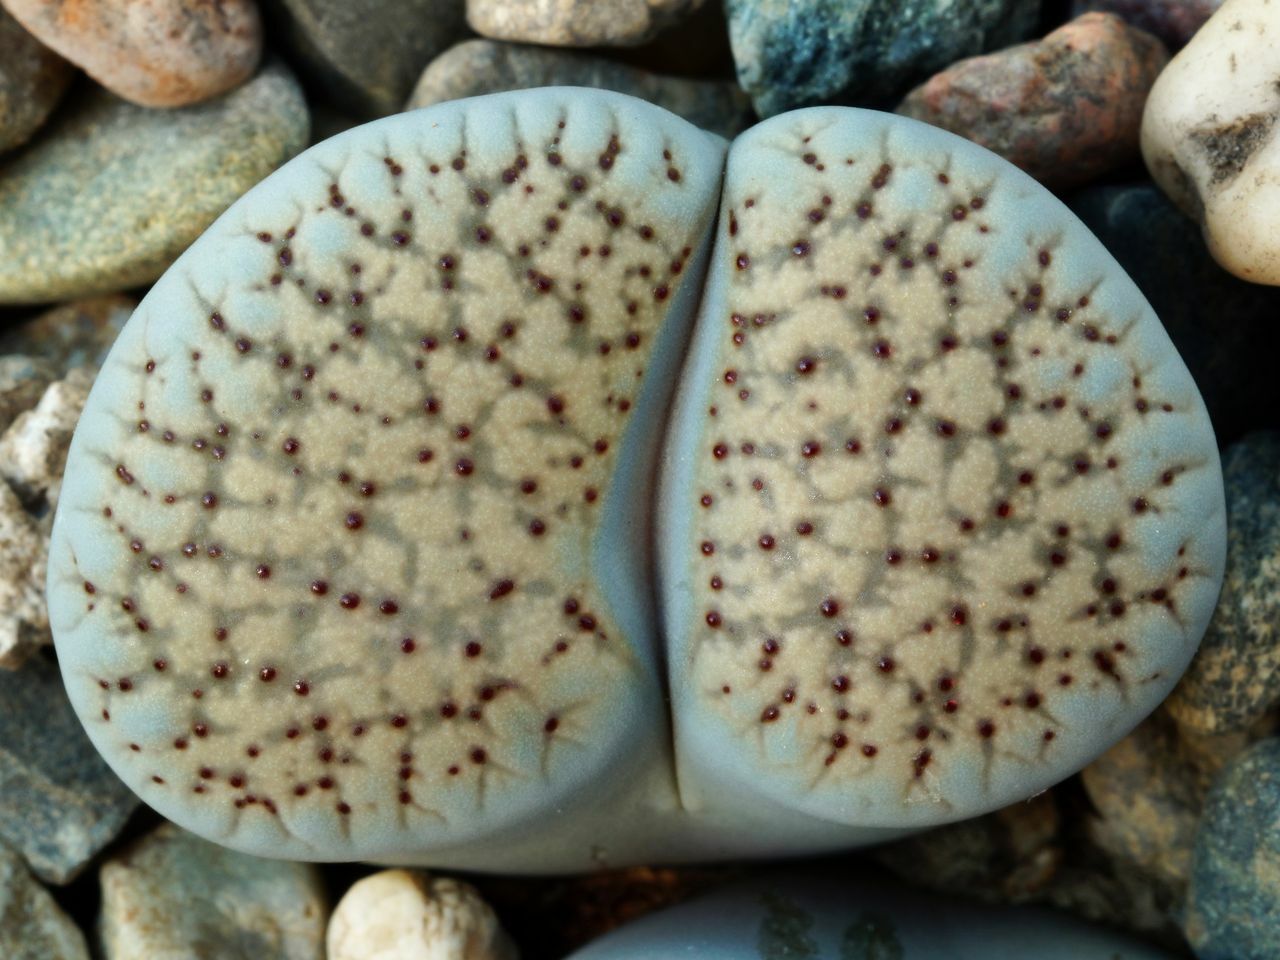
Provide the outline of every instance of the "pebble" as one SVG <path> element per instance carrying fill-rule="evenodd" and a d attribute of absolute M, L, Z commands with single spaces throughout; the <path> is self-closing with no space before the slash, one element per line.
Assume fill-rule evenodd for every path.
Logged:
<path fill-rule="evenodd" d="M 40 43 L 0 6 L 0 153 L 25 143 L 44 122 L 60 99 L 74 73 L 71 65 Z"/>
<path fill-rule="evenodd" d="M 477 33 L 493 39 L 564 47 L 623 46 L 639 44 L 651 38 L 660 30 L 678 21 L 700 6 L 703 0 L 467 0 L 467 21 Z"/>
<path fill-rule="evenodd" d="M 24 354 L 52 364 L 59 376 L 64 376 L 73 368 L 86 365 L 95 370 L 101 366 L 110 348 L 137 303 L 134 298 L 121 295 L 111 295 L 72 302 L 47 310 L 24 322 L 8 329 L 0 328 L 0 357 L 6 354 Z"/>
<path fill-rule="evenodd" d="M 383 0 L 265 0 L 264 12 L 273 28 L 273 39 L 282 43 L 307 75 L 316 82 L 333 104 L 367 119 L 399 112 L 415 80 L 432 59 L 465 33 L 462 0 L 397 0 L 394 17 Z"/>
<path fill-rule="evenodd" d="M 149 110 L 128 103 L 103 90 L 93 90 L 59 116 L 37 142 L 0 167 L 0 304 L 61 300 L 117 291 L 153 281 L 229 204 L 306 144 L 309 123 L 301 89 L 283 66 L 273 63 L 233 93 L 201 105 L 170 111 Z"/>
<path fill-rule="evenodd" d="M 499 924 L 491 908 L 471 885 L 450 878 L 432 877 L 417 871 L 395 869 L 382 871 L 357 881 L 340 900 L 329 922 L 327 937 L 327 960 L 515 960 L 518 952 Z"/>
<path fill-rule="evenodd" d="M 95 377 L 91 368 L 81 367 L 75 369 L 65 378 L 51 384 L 34 408 L 20 415 L 0 437 L 0 475 L 27 504 L 37 503 L 50 510 L 55 508 L 71 437 Z"/>
<path fill-rule="evenodd" d="M 687 119 L 698 126 L 731 138 L 752 123 L 751 105 L 746 95 L 732 83 L 662 76 L 597 57 L 549 48 L 500 43 L 487 40 L 472 40 L 458 44 L 433 61 L 421 77 L 404 109 L 415 109 L 448 100 L 508 90 L 560 85 L 608 89 L 645 99 Z"/>
<path fill-rule="evenodd" d="M 1280 409 L 1280 378 L 1275 376 L 1275 350 L 1266 347 L 1276 338 L 1275 318 L 1280 316 L 1280 289 L 1243 282 L 1219 267 L 1208 254 L 1197 226 L 1185 217 L 1157 187 L 1148 181 L 1137 184 L 1088 188 L 1073 195 L 1068 204 L 1105 245 L 1150 302 L 1192 374 L 1205 401 L 1220 445 L 1225 448 L 1248 432 L 1275 425 L 1275 411 Z"/>
<path fill-rule="evenodd" d="M 1005 47 L 1030 37 L 1037 26 L 1040 0 L 923 0 L 898 4 L 861 0 L 833 3 L 828 0 L 725 0 L 738 79 L 762 117 L 821 102 L 855 102 L 862 106 L 890 103 L 915 84 L 958 59 Z"/>
<path fill-rule="evenodd" d="M 1280 939 L 1280 739 L 1273 738 L 1257 743 L 1228 766 L 1212 791 L 1195 846 L 1185 932 L 1199 960 L 1274 960 Z"/>
<path fill-rule="evenodd" d="M 1167 705 L 1179 722 L 1203 733 L 1239 731 L 1255 722 L 1280 701 L 1280 432 L 1270 431 L 1250 434 L 1229 448 L 1222 462 L 1228 512 L 1228 547 L 1225 577 L 1219 601 L 1196 656 Z"/>
<path fill-rule="evenodd" d="M 1191 853 L 1203 798 L 1198 788 L 1195 771 L 1180 754 L 1177 726 L 1162 712 L 1157 712 L 1081 772 L 1082 782 L 1097 815 L 1088 819 L 1091 840 L 1108 853 L 1125 859 L 1178 896 L 1185 887 L 1190 873 Z"/>
<path fill-rule="evenodd" d="M 1250 282 L 1280 285 L 1280 193 L 1280 70 L 1280 20 L 1272 0 L 1228 0 L 1171 62 L 1151 91 L 1142 125 L 1142 152 L 1151 175 L 1185 213 L 1201 223 L 1210 252 L 1225 269 Z"/>
<path fill-rule="evenodd" d="M 324 960 L 324 934 L 327 911 L 322 875 L 315 864 L 262 859 L 238 853 L 198 838 L 172 824 L 165 824 L 102 865 L 100 872 L 102 903 L 100 929 L 104 960 L 132 960 L 161 957 L 176 960 Z"/>
<path fill-rule="evenodd" d="M 41 527 L 6 483 L 0 480 L 0 670 L 17 670 L 40 646 L 48 646 L 52 641 L 45 602 L 44 575 L 48 552 L 48 529 Z"/>
<path fill-rule="evenodd" d="M 1132 25 L 1155 35 L 1173 50 L 1183 46 L 1219 7 L 1224 0 L 1073 0 L 1072 17 L 1091 11 L 1103 11 L 1119 15 Z"/>
<path fill-rule="evenodd" d="M 253 75 L 262 53 L 262 29 L 255 0 L 134 0 L 76 0 L 72 3 L 43 0 L 4 0 L 10 12 L 36 39 L 82 68 L 116 95 L 144 107 L 177 107 L 197 103 L 233 89 Z"/>
<path fill-rule="evenodd" d="M 50 382 L 57 377 L 56 367 L 47 360 L 18 353 L 7 355 L 0 353 L 0 431 L 5 430 L 17 416 L 35 405 Z"/>
<path fill-rule="evenodd" d="M 91 858 L 115 838 L 139 802 L 98 755 L 71 708 L 56 663 L 39 655 L 15 672 L 0 670 L 0 774 L 0 840 L 22 855 L 33 872 L 47 883 L 63 884 L 72 880 Z M 0 483 L 0 502 L 8 490 Z"/>
<path fill-rule="evenodd" d="M 89 960 L 89 954 L 83 934 L 57 904 L 48 891 L 32 878 L 19 856 L 0 844 L 0 956 L 7 960 Z"/>
<path fill-rule="evenodd" d="M 909 93 L 896 112 L 955 132 L 1003 156 L 1051 188 L 1081 185 L 1138 158 L 1142 110 L 1149 90 L 1169 57 L 1161 41 L 1109 13 L 1088 13 L 1036 41 L 956 63 Z"/>

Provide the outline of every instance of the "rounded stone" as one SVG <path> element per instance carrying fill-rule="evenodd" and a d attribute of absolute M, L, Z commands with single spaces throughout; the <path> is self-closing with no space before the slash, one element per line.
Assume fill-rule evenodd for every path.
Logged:
<path fill-rule="evenodd" d="M 90 960 L 84 936 L 46 890 L 30 876 L 19 857 L 0 843 L 0 954 L 8 960 Z"/>
<path fill-rule="evenodd" d="M 302 92 L 285 67 L 273 63 L 236 91 L 202 105 L 169 111 L 148 110 L 128 103 L 103 90 L 90 91 L 55 120 L 38 142 L 0 165 L 0 245 L 7 253 L 0 263 L 0 303 L 44 302 L 112 292 L 151 282 L 236 198 L 306 144 L 308 120 Z"/>
<path fill-rule="evenodd" d="M 1280 538 L 1280 433 L 1270 431 L 1251 434 L 1229 448 L 1223 462 L 1228 515 L 1228 542 L 1226 572 L 1222 592 L 1199 651 L 1168 703 L 1169 709 L 1179 722 L 1204 733 L 1222 733 L 1243 730 L 1280 702 Z"/>
<path fill-rule="evenodd" d="M 1185 930 L 1199 960 L 1270 960 L 1280 939 L 1280 740 L 1274 738 L 1256 744 L 1229 764 L 1212 791 L 1196 840 Z"/>
<path fill-rule="evenodd" d="M 956 63 L 907 95 L 896 112 L 963 135 L 1011 161 L 1049 187 L 1063 188 L 1082 184 L 1138 159 L 1141 118 L 1148 91 L 1169 59 L 1162 42 L 1111 14 L 1088 13 L 1034 42 Z"/>
<path fill-rule="evenodd" d="M 731 138 L 753 122 L 750 101 L 735 84 L 658 75 L 609 60 L 570 51 L 481 40 L 471 40 L 456 45 L 434 60 L 421 76 L 405 108 L 415 109 L 454 99 L 490 93 L 552 85 L 608 89 L 646 100 L 687 119 L 698 126 Z"/>
<path fill-rule="evenodd" d="M 9 12 L 43 43 L 77 65 L 117 95 L 133 103 L 149 107 L 178 107 L 200 102 L 230 90 L 250 78 L 258 64 L 262 48 L 262 30 L 255 0 L 220 0 L 216 4 L 194 0 L 131 0 L 127 4 L 105 0 L 4 0 Z"/>
<path fill-rule="evenodd" d="M 1224 0 L 1072 0 L 1073 17 L 1093 10 L 1117 14 L 1133 26 L 1159 37 L 1169 48 L 1175 50 L 1184 45 L 1221 5 Z"/>
<path fill-rule="evenodd" d="M 202 960 L 241 960 L 246 957 L 286 960 L 324 960 L 324 929 L 328 912 L 322 876 L 315 865 L 268 860 L 236 853 L 197 838 L 168 823 L 109 859 L 99 870 L 102 898 L 99 930 L 105 960 L 129 960 L 140 957 L 198 957 Z"/>
<path fill-rule="evenodd" d="M 69 64 L 34 38 L 0 6 L 0 153 L 25 143 L 44 122 L 60 99 L 74 72 Z"/>
<path fill-rule="evenodd" d="M 661 29 L 678 21 L 700 6 L 703 0 L 467 0 L 467 21 L 476 32 L 491 39 L 566 47 L 633 45 L 648 40 Z"/>

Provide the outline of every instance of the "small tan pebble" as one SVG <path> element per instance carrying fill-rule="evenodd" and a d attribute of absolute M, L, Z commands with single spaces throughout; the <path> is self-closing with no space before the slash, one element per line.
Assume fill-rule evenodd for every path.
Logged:
<path fill-rule="evenodd" d="M 517 952 L 491 909 L 472 886 L 450 878 L 433 877 L 417 871 L 391 869 L 365 877 L 352 886 L 334 910 L 327 930 L 328 960 L 515 960 Z"/>
<path fill-rule="evenodd" d="M 52 643 L 44 595 L 44 577 L 48 548 L 48 534 L 26 510 L 16 495 L 5 482 L 0 481 L 0 669 L 17 669 L 38 647 Z"/>
<path fill-rule="evenodd" d="M 702 0 L 467 0 L 467 21 L 477 33 L 494 39 L 559 46 L 634 45 L 646 41 L 661 29 L 691 13 L 701 5 Z"/>
<path fill-rule="evenodd" d="M 1159 39 L 1127 25 L 1114 14 L 1087 13 L 1039 40 L 956 63 L 909 93 L 896 112 L 942 127 L 985 146 L 1019 166 L 1048 186 L 1076 186 L 1137 158 L 1143 104 L 1158 74 L 1168 61 L 1168 53 Z"/>
<path fill-rule="evenodd" d="M 1161 74 L 1148 99 L 1142 126 L 1142 152 L 1151 175 L 1184 212 L 1201 222 L 1209 250 L 1221 266 L 1244 280 L 1280 286 L 1280 142 L 1280 26 L 1280 12 L 1272 0 L 1227 0 Z"/>
<path fill-rule="evenodd" d="M 173 107 L 197 103 L 231 89 L 248 79 L 256 68 L 262 52 L 262 28 L 255 0 L 112 0 L 2 0 L 10 13 L 43 43 L 76 64 L 116 94 L 136 104 L 151 107 Z"/>
<path fill-rule="evenodd" d="M 93 381 L 93 372 L 86 366 L 71 371 L 67 378 L 51 383 L 35 408 L 18 416 L 0 438 L 0 478 L 6 481 L 27 500 L 43 496 L 51 507 L 56 501 L 71 437 Z"/>

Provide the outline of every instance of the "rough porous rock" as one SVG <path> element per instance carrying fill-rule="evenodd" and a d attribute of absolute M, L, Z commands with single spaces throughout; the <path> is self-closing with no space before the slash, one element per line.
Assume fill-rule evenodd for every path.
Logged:
<path fill-rule="evenodd" d="M 430 60 L 460 38 L 464 31 L 463 0 L 398 0 L 392 8 L 381 0 L 265 0 L 263 7 L 273 27 L 273 36 L 289 50 L 303 71 L 318 83 L 328 97 L 340 106 L 367 119 L 398 112 L 414 83 Z"/>
<path fill-rule="evenodd" d="M 1228 512 L 1228 547 L 1226 573 L 1222 593 L 1198 653 L 1167 705 L 1179 722 L 1205 733 L 1240 731 L 1257 720 L 1280 700 L 1280 432 L 1263 432 L 1249 435 L 1227 450 L 1223 463 Z"/>
<path fill-rule="evenodd" d="M 1199 960 L 1273 960 L 1280 937 L 1280 739 L 1272 738 L 1255 745 L 1228 766 L 1211 793 L 1196 841 L 1185 930 Z"/>
<path fill-rule="evenodd" d="M 633 45 L 646 41 L 661 29 L 677 22 L 701 5 L 704 0 L 467 0 L 467 22 L 476 32 L 491 39 L 566 47 Z"/>
<path fill-rule="evenodd" d="M 6 481 L 25 503 L 41 502 L 50 508 L 55 506 L 71 438 L 94 378 L 94 370 L 88 366 L 72 370 L 67 377 L 51 384 L 35 407 L 19 416 L 0 437 L 0 480 Z"/>
<path fill-rule="evenodd" d="M 7 354 L 24 354 L 52 364 L 58 376 L 64 376 L 73 368 L 86 365 L 95 370 L 100 367 L 121 329 L 136 305 L 136 300 L 128 296 L 112 295 L 60 305 L 7 329 L 0 329 L 0 356 Z M 5 424 L 0 415 L 0 430 Z"/>
<path fill-rule="evenodd" d="M 1280 347 L 1280 289 L 1241 281 L 1221 268 L 1209 255 L 1196 225 L 1185 217 L 1157 187 L 1146 181 L 1137 184 L 1091 188 L 1075 193 L 1069 205 L 1116 258 L 1148 299 L 1188 366 L 1204 398 L 1220 445 L 1230 444 L 1248 432 L 1275 426 L 1274 411 L 1280 409 L 1280 377 L 1275 376 L 1275 356 Z"/>
<path fill-rule="evenodd" d="M 105 960 L 162 957 L 198 958 L 202 960 L 243 960 L 250 957 L 277 960 L 324 960 L 324 934 L 328 911 L 322 876 L 316 865 L 269 860 L 236 853 L 205 841 L 167 823 L 104 863 L 99 872 L 103 903 L 99 927 Z"/>
<path fill-rule="evenodd" d="M 472 886 L 451 878 L 442 878 L 404 870 L 385 870 L 357 881 L 342 898 L 329 921 L 327 936 L 327 960 L 515 960 L 518 953 L 489 906 Z"/>
<path fill-rule="evenodd" d="M 41 42 L 79 66 L 114 93 L 130 102 L 149 107 L 178 107 L 200 102 L 232 89 L 253 74 L 262 53 L 262 31 L 255 0 L 128 0 L 1 0 L 13 16 Z"/>
<path fill-rule="evenodd" d="M 960 59 L 1004 47 L 1028 38 L 1036 27 L 1041 0 L 970 0 L 964 3 L 936 0 L 902 3 L 891 0 L 726 0 L 731 42 L 740 85 L 749 95 L 763 118 L 796 107 L 831 101 L 863 105 L 889 103 L 928 75 Z"/>
<path fill-rule="evenodd" d="M 745 129 L 753 121 L 749 99 L 732 82 L 704 81 L 657 75 L 605 59 L 567 51 L 473 39 L 457 45 L 433 61 L 418 82 L 405 108 L 411 110 L 454 99 L 496 92 L 556 85 L 607 89 L 641 98 L 664 108 L 704 128 L 730 138 Z"/>
<path fill-rule="evenodd" d="M 58 376 L 57 368 L 47 360 L 19 353 L 0 353 L 0 431 L 4 430 L 23 412 L 34 406 L 39 400 L 48 384 Z"/>
<path fill-rule="evenodd" d="M 8 960 L 89 960 L 89 954 L 83 934 L 57 904 L 49 893 L 31 876 L 20 857 L 0 843 L 0 956 Z"/>
<path fill-rule="evenodd" d="M 150 110 L 127 103 L 104 90 L 91 90 L 58 116 L 38 142 L 0 165 L 0 297 L 0 303 L 40 302 L 114 292 L 151 281 L 235 199 L 305 145 L 309 123 L 301 90 L 284 67 L 273 63 L 231 94 L 197 106 L 167 111 Z"/>
<path fill-rule="evenodd" d="M 1072 16 L 1092 11 L 1110 12 L 1119 15 L 1132 25 L 1158 37 L 1171 49 L 1175 50 L 1183 46 L 1221 5 L 1224 0 L 1072 0 Z"/>
<path fill-rule="evenodd" d="M 1169 57 L 1160 40 L 1131 26 L 1112 14 L 1088 13 L 1037 41 L 956 63 L 911 92 L 897 108 L 897 112 L 955 132 L 1000 154 L 1048 186 L 1059 188 L 1084 183 L 1138 158 L 1142 111 L 1148 92 Z"/>
<path fill-rule="evenodd" d="M 95 751 L 73 713 L 54 662 L 38 655 L 16 672 L 0 671 L 0 785 L 0 840 L 22 855 L 33 872 L 47 882 L 61 884 L 71 881 L 87 862 L 115 837 L 139 802 Z M 0 483 L 0 500 L 5 496 L 5 487 Z"/>
<path fill-rule="evenodd" d="M 44 122 L 60 99 L 74 72 L 70 64 L 36 40 L 0 6 L 0 153 L 25 143 Z"/>
<path fill-rule="evenodd" d="M 0 669 L 13 670 L 20 666 L 36 649 L 51 642 L 43 585 L 48 546 L 48 530 L 29 514 L 13 490 L 0 479 Z"/>
<path fill-rule="evenodd" d="M 1110 854 L 1128 859 L 1154 880 L 1179 894 L 1189 878 L 1192 847 L 1203 798 L 1197 785 L 1195 771 L 1181 754 L 1176 724 L 1159 711 L 1081 772 L 1083 784 L 1097 814 L 1089 823 L 1091 837 L 1098 846 Z"/>
<path fill-rule="evenodd" d="M 1142 152 L 1151 175 L 1183 211 L 1201 223 L 1210 252 L 1224 268 L 1250 282 L 1280 285 L 1280 190 L 1280 50 L 1280 32 L 1274 0 L 1227 0 L 1160 76 L 1148 100 L 1142 124 Z"/>

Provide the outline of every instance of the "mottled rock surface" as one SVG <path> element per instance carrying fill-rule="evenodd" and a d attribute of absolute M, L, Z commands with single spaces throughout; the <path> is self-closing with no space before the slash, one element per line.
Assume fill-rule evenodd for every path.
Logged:
<path fill-rule="evenodd" d="M 326 939 L 328 960 L 515 960 L 517 952 L 492 910 L 472 886 L 451 878 L 432 877 L 416 871 L 385 870 L 359 880 L 345 894 L 330 919 Z"/>
<path fill-rule="evenodd" d="M 0 437 L 0 479 L 7 482 L 25 503 L 51 507 L 55 505 L 71 438 L 94 378 L 93 369 L 87 366 L 74 369 L 67 377 L 50 385 L 34 408 L 19 415 Z"/>
<path fill-rule="evenodd" d="M 1167 705 L 1180 723 L 1210 734 L 1240 730 L 1253 723 L 1280 700 L 1280 432 L 1263 432 L 1249 435 L 1228 449 L 1223 462 L 1228 512 L 1228 548 L 1226 574 L 1221 597 L 1196 657 Z"/>
<path fill-rule="evenodd" d="M 1199 960 L 1274 960 L 1280 939 L 1280 739 L 1270 739 L 1253 746 L 1226 769 L 1211 794 L 1196 841 L 1185 930 Z"/>
<path fill-rule="evenodd" d="M 1087 188 L 1070 197 L 1070 207 L 1103 242 L 1148 299 L 1191 372 L 1205 400 L 1220 444 L 1227 445 L 1251 431 L 1275 426 L 1274 411 L 1280 410 L 1280 377 L 1274 376 L 1276 354 L 1280 349 L 1280 289 L 1241 281 L 1220 267 L 1207 253 L 1199 231 L 1154 184 L 1146 182 L 1130 185 Z"/>
<path fill-rule="evenodd" d="M 1169 57 L 1160 41 L 1111 14 L 1089 13 L 1036 41 L 956 63 L 911 92 L 897 108 L 897 112 L 955 132 L 1005 157 L 1051 188 L 1063 188 L 1087 182 L 1138 158 L 1142 110 L 1149 90 Z"/>
<path fill-rule="evenodd" d="M 25 143 L 43 123 L 60 99 L 74 72 L 69 64 L 34 38 L 0 6 L 0 153 Z"/>
<path fill-rule="evenodd" d="M 90 960 L 83 934 L 57 904 L 52 897 L 28 872 L 21 858 L 0 843 L 0 956 L 7 960 Z"/>
<path fill-rule="evenodd" d="M 22 855 L 34 873 L 47 882 L 62 884 L 72 880 L 90 859 L 117 835 L 138 801 L 98 755 L 77 720 L 68 701 L 57 667 L 49 660 L 38 656 L 16 672 L 0 671 L 0 783 L 0 840 Z M 0 498 L 7 489 L 0 483 Z"/>
<path fill-rule="evenodd" d="M 476 32 L 492 39 L 566 47 L 629 45 L 642 43 L 663 28 L 676 22 L 700 6 L 703 0 L 467 0 L 467 21 Z"/>
<path fill-rule="evenodd" d="M 380 0 L 264 0 L 263 9 L 273 27 L 272 34 L 294 55 L 300 66 L 338 106 L 367 118 L 398 112 L 413 85 L 430 60 L 458 39 L 464 31 L 463 0 L 399 0 L 392 9 Z"/>
<path fill-rule="evenodd" d="M 1280 193 L 1280 47 L 1280 28 L 1273 0 L 1228 0 L 1171 62 L 1153 87 L 1142 121 L 1142 153 L 1151 175 L 1184 212 L 1201 223 L 1210 252 L 1225 269 L 1250 282 L 1280 285 Z"/>
<path fill-rule="evenodd" d="M 238 960 L 266 958 L 273 960 L 322 960 L 328 907 L 318 866 L 269 860 L 236 853 L 202 840 L 171 824 L 165 824 L 101 866 L 102 907 L 100 930 L 105 960 L 166 957 L 206 960 Z"/>
<path fill-rule="evenodd" d="M 60 377 L 77 366 L 87 365 L 95 369 L 99 367 L 136 304 L 136 300 L 127 296 L 111 295 L 61 305 L 46 311 L 22 323 L 0 331 L 0 356 L 8 354 L 24 354 L 52 364 Z M 0 430 L 5 426 L 0 416 Z"/>
<path fill-rule="evenodd" d="M 255 0 L 130 0 L 126 4 L 109 0 L 3 0 L 4 5 L 37 39 L 83 69 L 115 94 L 129 101 L 146 107 L 176 107 L 197 103 L 230 90 L 251 76 L 258 64 L 262 48 L 261 26 Z"/>
<path fill-rule="evenodd" d="M 47 385 L 58 376 L 57 368 L 47 360 L 16 352 L 0 354 L 0 431 L 6 429 L 18 415 L 34 406 L 42 395 Z"/>
<path fill-rule="evenodd" d="M 1094 11 L 1116 13 L 1132 25 L 1159 37 L 1166 45 L 1175 50 L 1185 44 L 1221 5 L 1224 0 L 1073 0 L 1072 7 L 1073 15 Z"/>
<path fill-rule="evenodd" d="M 608 89 L 645 99 L 681 116 L 696 125 L 730 138 L 749 126 L 753 116 L 748 98 L 731 82 L 703 81 L 657 75 L 594 56 L 540 47 L 500 43 L 486 40 L 473 40 L 460 43 L 433 61 L 419 80 L 405 108 L 414 109 L 449 100 L 501 91 L 552 85 L 578 86 Z"/>
<path fill-rule="evenodd" d="M 1008 46 L 1029 37 L 1036 26 L 1041 0 L 972 0 L 961 4 L 940 0 L 901 3 L 896 0 L 726 0 L 731 42 L 740 84 L 752 98 L 758 114 L 765 117 L 800 106 L 832 101 L 866 106 L 890 102 L 925 77 L 959 59 Z"/>
<path fill-rule="evenodd" d="M 40 302 L 111 292 L 150 282 L 236 198 L 306 144 L 308 121 L 301 90 L 283 66 L 274 63 L 231 94 L 197 106 L 161 112 L 132 105 L 103 90 L 92 90 L 58 116 L 38 142 L 0 165 L 0 263 L 0 303 Z"/>
<path fill-rule="evenodd" d="M 44 571 L 47 560 L 48 540 L 47 524 L 42 524 L 29 514 L 13 490 L 0 480 L 0 670 L 15 670 L 38 648 L 51 642 L 48 617 L 44 597 Z"/>

